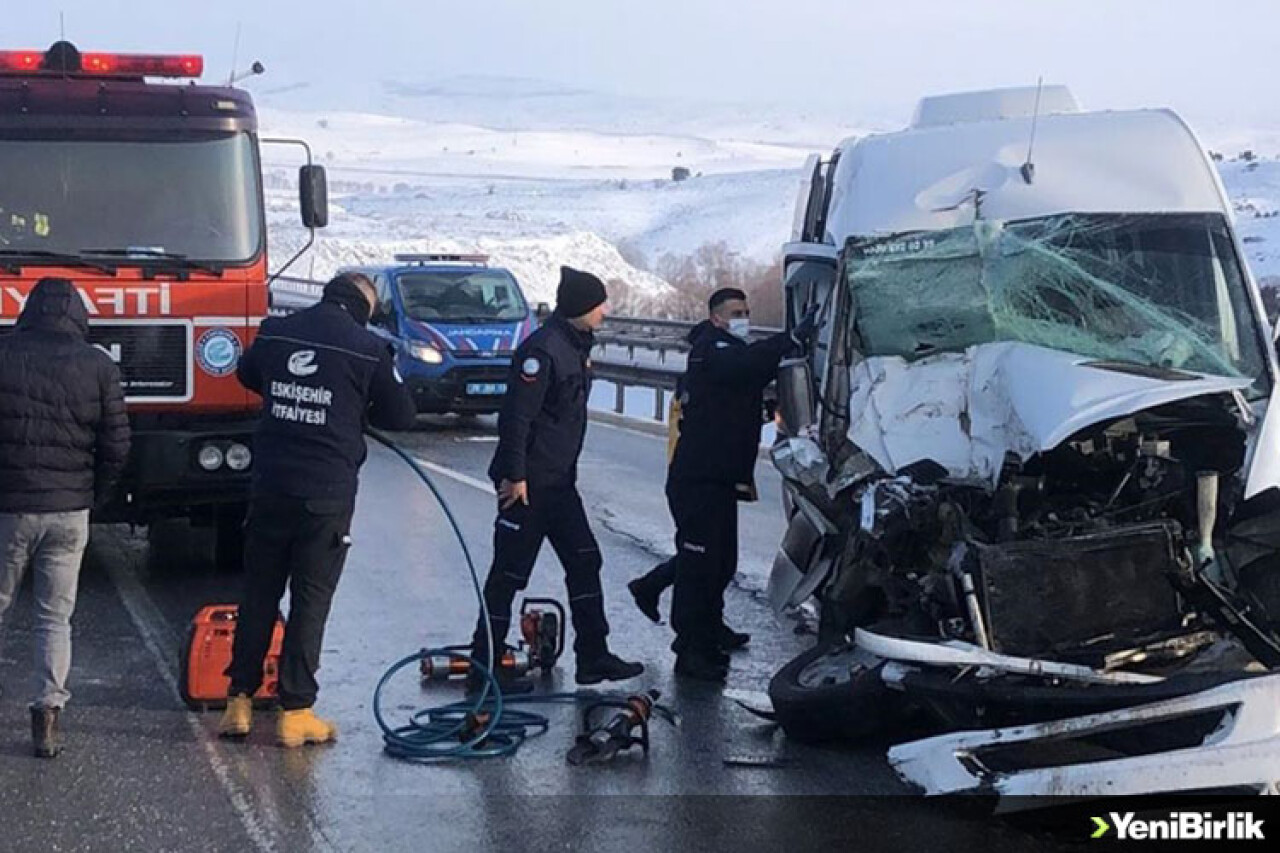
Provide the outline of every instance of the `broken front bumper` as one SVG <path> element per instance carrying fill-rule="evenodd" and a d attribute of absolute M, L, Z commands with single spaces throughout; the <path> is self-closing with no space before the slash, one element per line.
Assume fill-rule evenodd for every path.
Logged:
<path fill-rule="evenodd" d="M 1229 683 L 1207 690 L 1138 707 L 1027 726 L 955 733 L 903 744 L 890 749 L 889 760 L 901 777 L 929 794 L 979 793 L 999 795 L 1001 808 L 1009 810 L 1050 804 L 1044 799 L 1248 790 L 1271 795 L 1280 791 L 1280 675 L 1269 675 Z M 1101 739 L 1139 744 L 1154 731 L 1162 733 L 1194 720 L 1205 733 L 1198 741 L 1175 748 L 1097 758 L 1096 742 Z M 1079 761 L 1062 760 L 1071 745 L 1082 747 Z"/>

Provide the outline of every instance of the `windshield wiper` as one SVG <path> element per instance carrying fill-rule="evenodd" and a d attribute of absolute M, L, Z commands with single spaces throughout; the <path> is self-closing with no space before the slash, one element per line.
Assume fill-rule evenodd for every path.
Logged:
<path fill-rule="evenodd" d="M 32 249 L 18 249 L 6 248 L 0 250 L 0 265 L 17 275 L 24 259 L 35 259 L 70 266 L 84 267 L 100 271 L 114 276 L 118 273 L 116 267 L 106 263 L 89 260 L 78 254 Z"/>
<path fill-rule="evenodd" d="M 86 254 L 132 259 L 136 258 L 151 259 L 173 262 L 182 268 L 200 271 L 211 275 L 222 276 L 224 271 L 222 267 L 216 267 L 209 264 L 191 260 L 184 254 L 169 252 L 157 249 L 139 247 L 127 249 L 104 248 L 100 249 L 81 249 Z"/>
<path fill-rule="evenodd" d="M 1118 359 L 1100 359 L 1081 362 L 1085 366 L 1147 378 L 1180 381 L 1201 379 L 1201 376 L 1172 368 Z"/>

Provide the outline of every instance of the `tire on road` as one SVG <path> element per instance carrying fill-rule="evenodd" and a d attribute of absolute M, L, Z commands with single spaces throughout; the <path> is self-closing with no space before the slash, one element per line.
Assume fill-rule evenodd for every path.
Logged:
<path fill-rule="evenodd" d="M 788 737 L 806 743 L 860 740 L 882 732 L 899 716 L 898 711 L 903 704 L 901 694 L 888 688 L 881 678 L 882 662 L 869 667 L 856 666 L 848 678 L 825 678 L 811 671 L 815 665 L 820 666 L 823 659 L 847 650 L 847 642 L 820 643 L 792 660 L 774 675 L 768 689 L 776 717 Z"/>

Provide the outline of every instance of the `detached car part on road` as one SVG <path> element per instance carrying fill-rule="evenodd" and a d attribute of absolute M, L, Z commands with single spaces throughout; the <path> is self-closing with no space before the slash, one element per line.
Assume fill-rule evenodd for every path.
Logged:
<path fill-rule="evenodd" d="M 911 721 L 931 732 L 1037 723 L 1161 703 L 1260 675 L 1280 665 L 1280 410 L 1274 403 L 1276 359 L 1256 286 L 1244 265 L 1227 198 L 1212 164 L 1187 126 L 1168 110 L 1081 113 L 1067 89 L 1051 87 L 926 98 L 908 130 L 843 143 L 829 160 L 812 159 L 798 206 L 794 239 L 786 248 L 786 293 L 791 317 L 818 302 L 829 319 L 809 359 L 785 363 L 778 385 L 784 426 L 772 456 L 786 483 L 790 522 L 770 579 L 770 598 L 780 611 L 816 613 L 820 644 L 778 672 L 769 688 L 777 717 L 792 737 L 811 739 L 866 737 Z M 1232 713 L 1229 702 L 1118 738 L 1106 724 L 1090 743 L 1115 754 L 1200 745 Z M 1275 690 L 1240 689 L 1240 702 L 1265 701 Z M 995 777 L 978 775 L 974 786 L 991 788 Z"/>

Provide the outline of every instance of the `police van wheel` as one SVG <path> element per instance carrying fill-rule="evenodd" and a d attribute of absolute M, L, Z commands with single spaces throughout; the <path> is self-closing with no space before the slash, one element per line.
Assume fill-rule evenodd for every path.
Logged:
<path fill-rule="evenodd" d="M 870 667 L 861 666 L 855 659 L 850 647 L 844 642 L 821 642 L 785 665 L 771 680 L 768 691 L 777 721 L 789 738 L 806 743 L 856 740 L 869 737 L 883 730 L 895 717 L 899 696 L 888 689 L 880 677 L 881 664 Z"/>
<path fill-rule="evenodd" d="M 235 504 L 219 508 L 215 519 L 214 530 L 214 563 L 216 571 L 231 573 L 238 572 L 242 569 L 245 538 L 244 525 L 247 506 L 242 504 Z"/>

